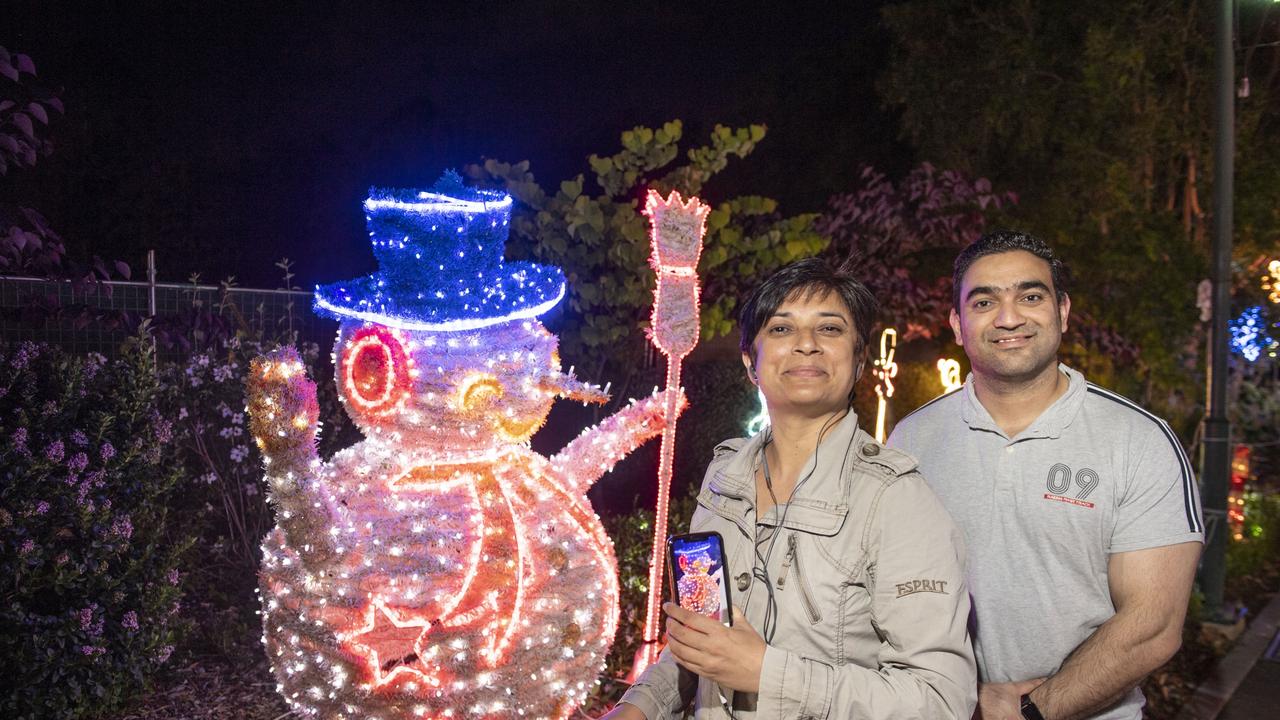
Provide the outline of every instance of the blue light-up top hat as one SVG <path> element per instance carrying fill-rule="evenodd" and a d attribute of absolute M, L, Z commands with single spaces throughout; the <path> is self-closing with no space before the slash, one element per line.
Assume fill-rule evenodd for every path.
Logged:
<path fill-rule="evenodd" d="M 507 194 L 464 187 L 458 174 L 448 171 L 430 191 L 373 189 L 364 204 L 372 248 L 380 268 L 370 276 L 316 287 L 314 305 L 316 312 L 342 320 L 352 318 L 410 330 L 443 331 L 469 330 L 542 314 L 553 308 L 565 294 L 565 279 L 559 268 L 521 261 L 503 262 L 512 200 Z"/>

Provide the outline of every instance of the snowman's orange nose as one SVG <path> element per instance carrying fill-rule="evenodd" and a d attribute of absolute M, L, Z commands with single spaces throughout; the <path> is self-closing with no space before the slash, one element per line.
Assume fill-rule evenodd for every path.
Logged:
<path fill-rule="evenodd" d="M 475 374 L 467 377 L 459 384 L 458 407 L 466 412 L 473 411 L 491 400 L 500 398 L 505 394 L 502 385 L 494 376 L 486 374 Z"/>

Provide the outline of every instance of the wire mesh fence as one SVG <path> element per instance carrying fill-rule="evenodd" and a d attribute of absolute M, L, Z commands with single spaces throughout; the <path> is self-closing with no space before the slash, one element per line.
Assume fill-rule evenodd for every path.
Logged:
<path fill-rule="evenodd" d="M 84 307 L 92 310 L 124 311 L 135 317 L 161 319 L 205 310 L 224 319 L 231 327 L 266 338 L 286 338 L 295 334 L 299 341 L 316 341 L 322 348 L 331 343 L 338 324 L 311 312 L 311 293 L 306 291 L 216 286 L 212 285 L 123 281 L 108 281 L 77 286 L 70 282 L 37 278 L 0 276 L 0 343 L 28 341 L 46 342 L 80 354 L 94 352 L 110 357 L 116 354 L 122 342 L 137 331 L 134 327 L 111 327 L 102 322 L 85 321 L 84 314 L 48 317 L 34 320 L 22 311 L 39 304 L 48 307 Z M 181 350 L 159 349 L 161 359 L 176 359 Z"/>

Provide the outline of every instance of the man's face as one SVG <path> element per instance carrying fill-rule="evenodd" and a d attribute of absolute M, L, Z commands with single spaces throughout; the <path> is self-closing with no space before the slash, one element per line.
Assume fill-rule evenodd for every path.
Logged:
<path fill-rule="evenodd" d="M 981 378 L 1015 383 L 1030 381 L 1055 368 L 1062 333 L 1066 328 L 1070 302 L 1065 295 L 1061 304 L 1056 303 L 1049 263 L 1026 251 L 1015 250 L 981 257 L 970 266 L 961 280 L 959 312 L 951 310 L 950 322 L 959 344 L 963 346 L 975 375 Z"/>
<path fill-rule="evenodd" d="M 856 377 L 855 363 L 860 362 L 857 351 L 857 331 L 848 308 L 835 292 L 806 297 L 796 294 L 784 301 L 757 333 L 751 353 L 743 353 L 743 361 L 750 372 L 754 355 L 754 379 L 765 396 L 770 412 L 795 411 L 812 417 L 846 408 Z"/>

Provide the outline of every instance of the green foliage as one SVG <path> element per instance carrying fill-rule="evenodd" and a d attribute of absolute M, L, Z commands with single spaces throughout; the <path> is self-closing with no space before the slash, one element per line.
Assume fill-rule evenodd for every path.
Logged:
<path fill-rule="evenodd" d="M 676 164 L 684 126 L 677 119 L 657 128 L 637 127 L 621 134 L 621 150 L 611 156 L 590 155 L 588 161 L 593 178 L 589 185 L 582 174 L 560 183 L 554 192 L 545 191 L 530 172 L 528 162 L 510 164 L 491 159 L 466 171 L 471 180 L 505 189 L 519 202 L 513 214 L 508 257 L 531 257 L 563 268 L 569 279 L 568 311 L 561 332 L 562 352 L 577 363 L 627 372 L 648 343 L 644 334 L 651 308 L 654 277 L 646 267 L 650 252 L 647 220 L 641 213 L 645 190 L 678 191 L 686 197 L 702 193 L 705 184 L 733 158 L 747 157 L 766 133 L 759 124 L 736 129 L 716 125 L 708 144 L 686 150 L 683 163 Z M 764 197 L 740 197 L 713 203 L 699 269 L 703 287 L 701 323 L 704 341 L 726 334 L 733 330 L 737 297 L 764 273 L 793 260 L 819 253 L 829 242 L 812 228 L 816 215 L 782 216 L 775 201 Z"/>
<path fill-rule="evenodd" d="M 1226 569 L 1228 580 L 1231 581 L 1258 573 L 1269 564 L 1274 564 L 1280 555 L 1280 495 L 1273 493 L 1248 492 L 1245 496 L 1243 535 L 1242 539 L 1229 541 L 1226 556 Z"/>
<path fill-rule="evenodd" d="M 735 357 L 728 360 L 702 363 L 690 366 L 684 377 L 684 386 L 691 408 L 678 425 L 672 495 L 679 495 L 687 488 L 699 488 L 716 445 L 728 439 L 746 436 L 746 423 L 758 412 L 759 404 L 756 388 L 747 381 L 745 369 L 739 360 Z"/>
<path fill-rule="evenodd" d="M 619 568 L 621 612 L 617 634 L 606 660 L 606 665 L 594 694 L 583 709 L 593 718 L 615 704 L 628 687 L 621 680 L 631 670 L 636 651 L 642 645 L 648 591 L 648 578 L 654 515 L 653 510 L 644 508 L 628 514 L 602 518 L 609 536 L 613 539 Z M 688 494 L 673 497 L 669 509 L 669 526 L 673 532 L 683 532 L 689 525 L 696 503 L 697 484 Z"/>
<path fill-rule="evenodd" d="M 992 179 L 997 185 L 1019 189 L 1020 202 L 1005 221 L 1031 230 L 1053 244 L 1077 270 L 1072 305 L 1136 343 L 1157 384 L 1190 388 L 1200 345 L 1188 342 L 1196 327 L 1196 283 L 1206 275 L 1212 165 L 1212 39 L 1214 2 L 1084 0 L 1071 3 L 1026 0 L 975 4 L 964 0 L 910 0 L 888 6 L 882 13 L 895 41 L 894 60 L 879 86 L 886 101 L 901 110 L 904 132 L 924 157 Z M 1236 197 L 1242 212 L 1243 257 L 1280 239 L 1280 218 L 1274 210 L 1274 189 L 1280 181 L 1277 150 L 1268 130 L 1280 118 L 1273 48 L 1246 55 L 1245 67 L 1272 65 L 1271 73 L 1256 73 L 1251 97 L 1238 103 Z"/>
<path fill-rule="evenodd" d="M 1264 485 L 1280 490 L 1280 381 L 1269 374 L 1237 372 L 1230 378 L 1228 386 L 1228 418 L 1230 422 L 1234 441 L 1252 446 L 1251 467 Z"/>
<path fill-rule="evenodd" d="M 0 514 L 0 668 L 6 690 L 0 694 L 0 713 L 9 718 L 73 718 L 94 716 L 116 709 L 138 695 L 169 657 L 183 630 L 178 614 L 180 593 L 178 563 L 192 540 L 166 514 L 180 472 L 169 459 L 172 425 L 156 407 L 160 392 L 148 339 L 131 339 L 120 359 L 108 363 L 99 356 L 78 358 L 52 348 L 27 343 L 0 353 Z"/>

